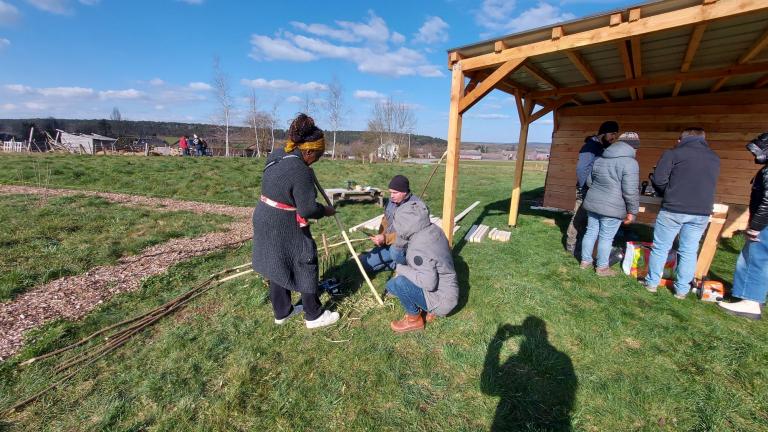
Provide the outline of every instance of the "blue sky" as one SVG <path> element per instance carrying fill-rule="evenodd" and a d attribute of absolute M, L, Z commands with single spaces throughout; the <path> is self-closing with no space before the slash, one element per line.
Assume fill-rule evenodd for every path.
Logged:
<path fill-rule="evenodd" d="M 236 103 L 234 123 L 244 124 L 247 94 L 254 88 L 262 111 L 277 110 L 283 123 L 302 108 L 304 100 L 323 101 L 327 83 L 336 77 L 342 85 L 347 112 L 342 129 L 364 129 L 373 104 L 385 96 L 414 107 L 418 133 L 446 138 L 450 78 L 445 50 L 489 38 L 633 4 L 628 1 L 589 0 L 535 1 L 524 0 L 342 1 L 139 0 L 0 0 L 0 118 L 54 117 L 63 118 L 108 118 L 114 106 L 118 107 L 125 119 L 202 122 L 214 122 L 218 109 L 211 89 L 213 57 L 219 56 L 222 71 L 228 76 Z M 466 141 L 516 142 L 519 130 L 513 99 L 504 93 L 494 92 L 464 115 L 462 139 Z M 549 142 L 552 118 L 544 118 L 532 126 L 529 140 Z M 320 108 L 317 117 L 322 128 L 326 122 Z"/>

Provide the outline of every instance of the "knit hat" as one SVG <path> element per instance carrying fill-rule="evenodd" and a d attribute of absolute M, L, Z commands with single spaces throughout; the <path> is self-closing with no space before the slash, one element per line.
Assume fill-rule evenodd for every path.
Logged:
<path fill-rule="evenodd" d="M 391 180 L 389 184 L 388 188 L 400 192 L 410 192 L 409 182 L 408 178 L 402 175 L 395 175 Z"/>
<path fill-rule="evenodd" d="M 639 135 L 635 132 L 628 131 L 623 133 L 619 136 L 619 141 L 625 142 L 631 146 L 635 149 L 639 148 L 640 142 Z"/>
<path fill-rule="evenodd" d="M 598 135 L 600 135 L 608 133 L 618 133 L 619 129 L 619 126 L 617 122 L 613 121 L 606 121 L 601 124 L 601 125 L 598 132 Z"/>

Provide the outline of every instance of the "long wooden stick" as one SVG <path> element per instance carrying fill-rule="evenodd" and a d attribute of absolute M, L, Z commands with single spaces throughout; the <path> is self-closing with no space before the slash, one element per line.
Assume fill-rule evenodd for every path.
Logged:
<path fill-rule="evenodd" d="M 423 196 L 427 189 L 432 179 L 444 158 L 447 156 L 447 151 L 443 153 L 443 154 L 433 169 L 431 174 L 430 175 L 419 196 L 421 198 L 423 198 Z"/>
<path fill-rule="evenodd" d="M 337 214 L 334 214 L 334 218 L 342 236 L 361 274 L 364 278 L 372 293 L 379 304 L 379 305 L 383 306 L 384 304 L 382 300 L 365 271 L 353 246 Z M 313 178 L 316 187 L 323 197 L 328 205 L 332 206 L 329 198 L 320 184 L 313 171 Z"/>

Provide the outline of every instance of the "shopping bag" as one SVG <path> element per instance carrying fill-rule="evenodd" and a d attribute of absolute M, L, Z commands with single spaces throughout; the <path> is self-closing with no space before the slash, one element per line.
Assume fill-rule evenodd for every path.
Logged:
<path fill-rule="evenodd" d="M 644 279 L 648 273 L 648 264 L 653 243 L 649 242 L 637 242 L 631 241 L 627 243 L 622 266 L 624 273 L 638 279 Z M 667 257 L 662 275 L 662 279 L 670 280 L 674 279 L 677 262 L 677 250 L 671 249 Z"/>

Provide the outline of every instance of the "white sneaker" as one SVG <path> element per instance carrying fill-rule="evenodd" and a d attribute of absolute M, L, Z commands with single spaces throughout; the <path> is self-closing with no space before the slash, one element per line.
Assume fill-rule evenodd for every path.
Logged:
<path fill-rule="evenodd" d="M 294 305 L 293 308 L 292 312 L 287 316 L 281 319 L 276 319 L 274 320 L 275 324 L 280 325 L 284 324 L 288 319 L 294 316 L 303 312 L 303 305 L 298 304 L 300 305 Z"/>
<path fill-rule="evenodd" d="M 739 301 L 730 303 L 718 302 L 718 306 L 728 313 L 733 315 L 740 316 L 756 320 L 761 319 L 761 311 L 759 302 L 748 300 L 741 300 Z"/>
<path fill-rule="evenodd" d="M 337 312 L 333 312 L 325 310 L 319 317 L 314 320 L 305 320 L 306 327 L 310 329 L 323 327 L 331 325 L 338 321 L 341 315 Z"/>

